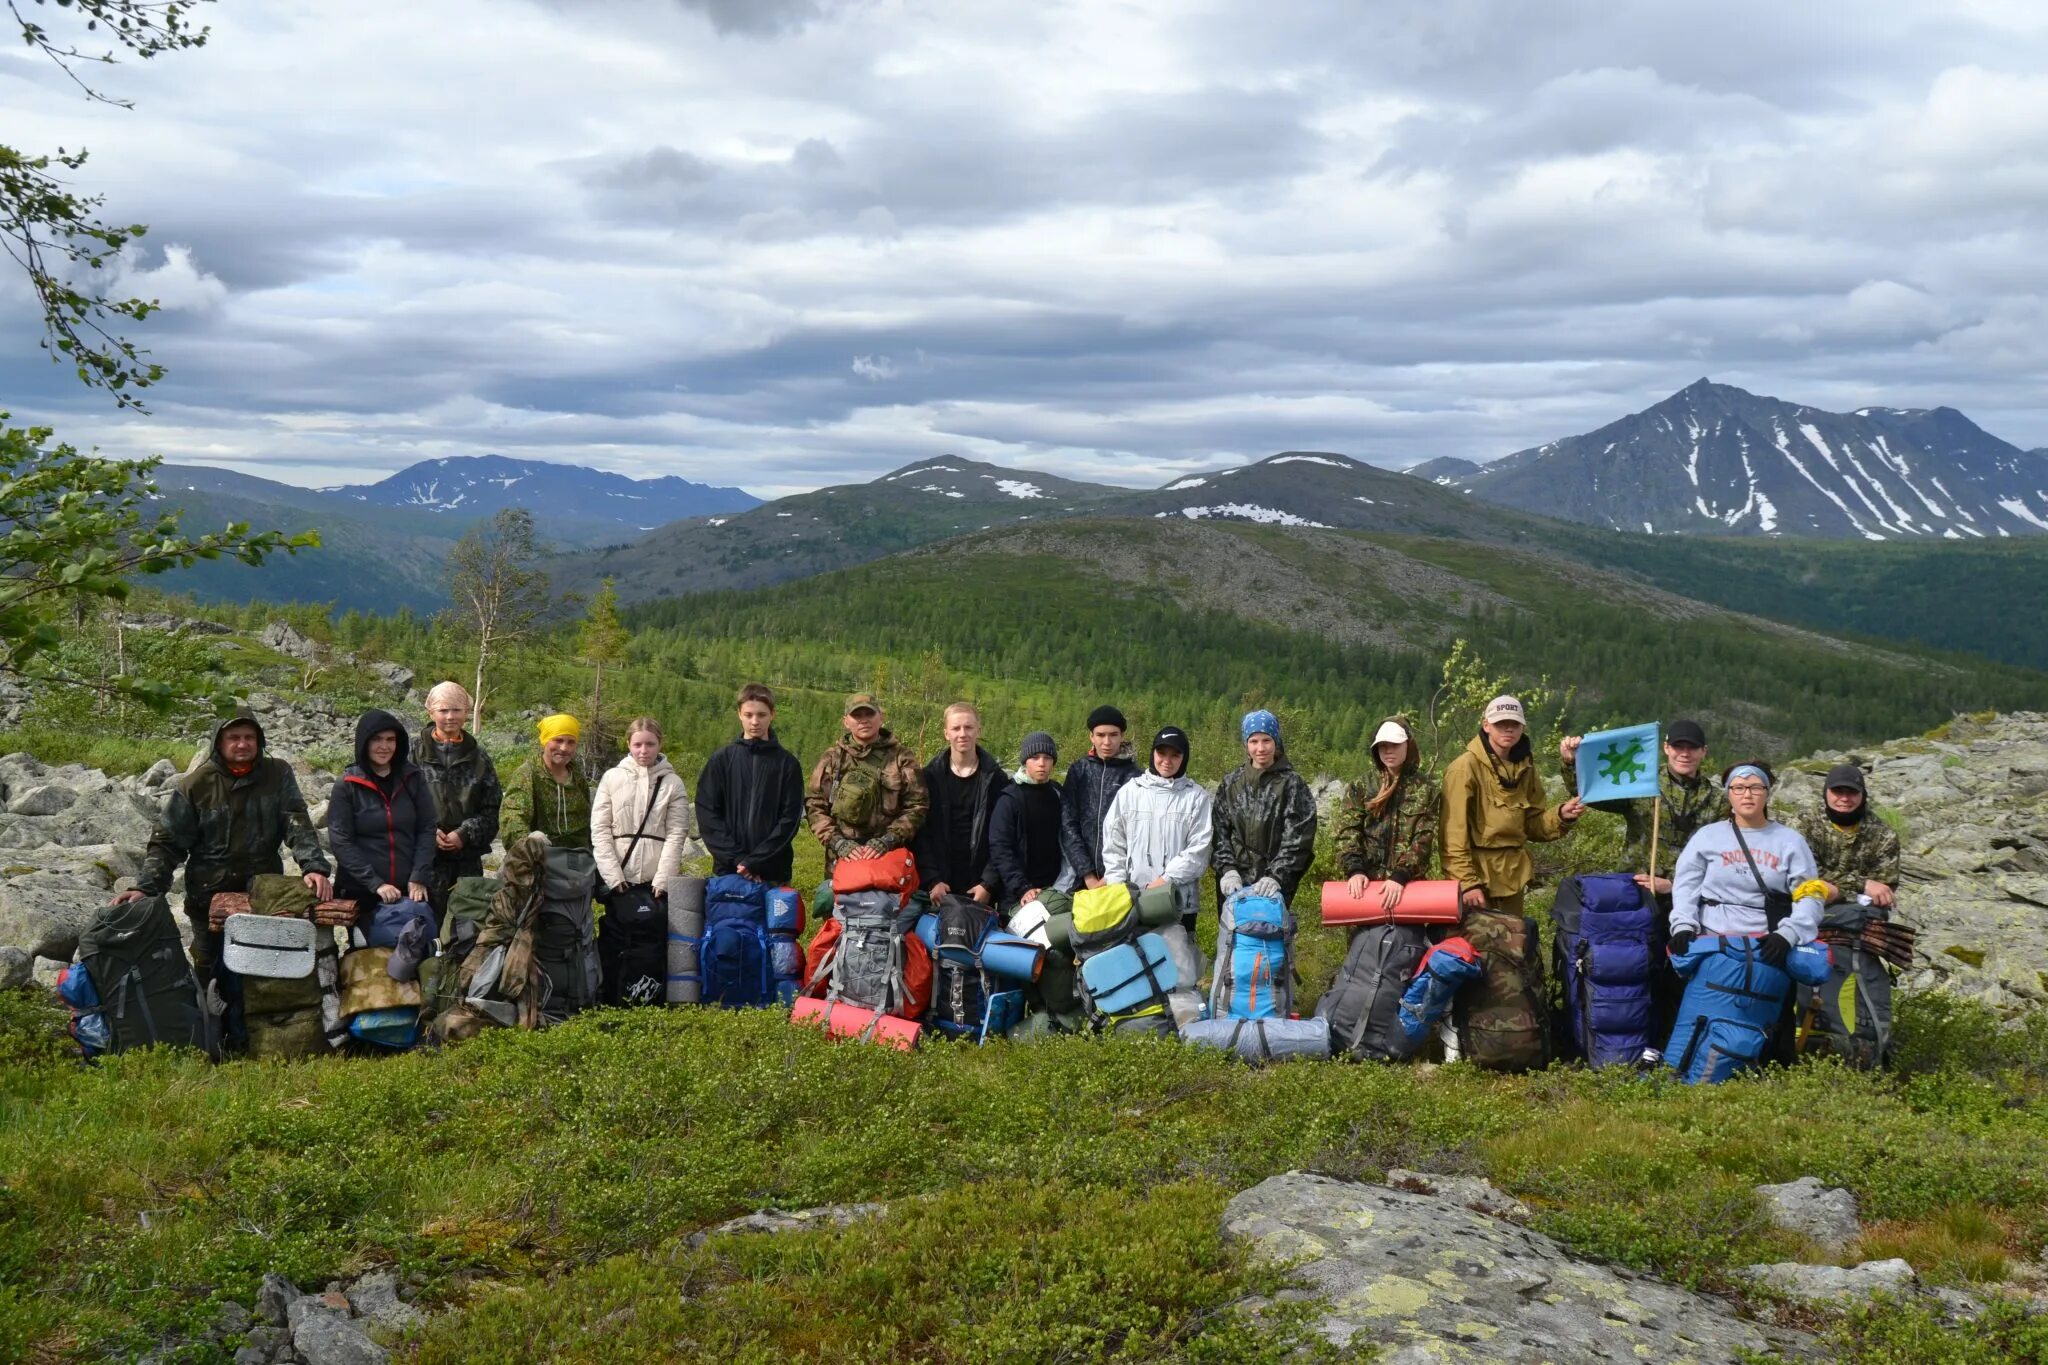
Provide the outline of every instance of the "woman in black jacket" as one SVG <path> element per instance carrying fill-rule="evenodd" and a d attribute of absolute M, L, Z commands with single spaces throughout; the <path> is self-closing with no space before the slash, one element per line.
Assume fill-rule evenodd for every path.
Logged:
<path fill-rule="evenodd" d="M 376 904 L 409 899 L 426 903 L 436 850 L 436 805 L 421 771 L 409 761 L 409 739 L 403 724 L 389 712 L 373 709 L 362 716 L 356 728 L 356 760 L 333 787 L 326 814 L 331 848 L 339 868 L 336 895 L 357 902 L 360 914 L 374 913 Z"/>

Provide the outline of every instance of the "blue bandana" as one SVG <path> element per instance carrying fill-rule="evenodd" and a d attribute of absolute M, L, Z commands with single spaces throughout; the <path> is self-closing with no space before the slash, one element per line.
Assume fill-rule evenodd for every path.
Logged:
<path fill-rule="evenodd" d="M 1262 709 L 1251 712 L 1244 716 L 1241 725 L 1241 740 L 1247 740 L 1256 734 L 1265 734 L 1278 741 L 1280 737 L 1280 724 L 1276 715 L 1269 710 Z"/>
<path fill-rule="evenodd" d="M 1760 782 L 1768 789 L 1772 784 L 1769 775 L 1756 765 L 1744 764 L 1731 769 L 1727 778 L 1728 784 L 1733 784 L 1737 779 L 1752 778 Z"/>

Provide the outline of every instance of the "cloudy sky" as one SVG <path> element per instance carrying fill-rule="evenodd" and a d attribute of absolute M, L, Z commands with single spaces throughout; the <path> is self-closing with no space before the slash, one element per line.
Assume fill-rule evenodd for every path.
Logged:
<path fill-rule="evenodd" d="M 0 279 L 4 406 L 114 454 L 157 453 L 309 484 L 372 478 L 424 457 L 493 451 L 739 484 L 765 495 L 862 477 L 941 452 L 1134 485 L 1288 448 L 1332 449 L 1397 467 L 1442 453 L 1484 459 L 1602 424 L 1703 376 L 1824 407 L 1951 404 L 2023 447 L 2048 439 L 2048 8 L 2032 0 L 1857 4 L 1396 0 L 1354 5 L 1265 0 L 470 0 L 318 5 L 232 1 L 208 7 L 209 46 L 106 74 L 134 112 L 91 105 L 19 47 L 0 48 L 0 118 L 13 145 L 91 147 L 81 186 L 106 193 L 110 218 L 153 225 L 125 283 L 167 309 L 136 332 L 171 369 L 147 417 L 125 418 L 44 361 L 21 281 Z"/>

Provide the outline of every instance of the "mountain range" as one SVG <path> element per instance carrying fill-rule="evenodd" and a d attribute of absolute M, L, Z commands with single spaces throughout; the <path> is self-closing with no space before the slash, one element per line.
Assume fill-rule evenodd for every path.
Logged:
<path fill-rule="evenodd" d="M 510 507 L 528 507 L 556 540 L 587 543 L 594 537 L 631 538 L 682 518 L 740 512 L 759 505 L 762 500 L 738 488 L 710 486 L 671 476 L 642 479 L 570 465 L 488 455 L 442 458 L 419 463 L 372 484 L 331 487 L 320 492 L 379 507 L 418 509 L 458 523 L 475 522 Z"/>
<path fill-rule="evenodd" d="M 1848 414 L 1827 412 L 1702 379 L 1651 407 L 1593 431 L 1524 450 L 1483 466 L 1456 459 L 1433 460 L 1410 471 L 1438 484 L 1525 511 L 1627 531 L 1856 538 L 1868 541 L 2007 537 L 2048 533 L 2048 459 L 1992 436 L 1953 408 L 1914 409 L 1867 407 Z"/>

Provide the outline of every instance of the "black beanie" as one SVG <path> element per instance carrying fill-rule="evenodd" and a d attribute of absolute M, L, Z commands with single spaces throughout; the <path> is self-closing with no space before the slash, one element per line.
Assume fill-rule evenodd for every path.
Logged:
<path fill-rule="evenodd" d="M 1124 714 L 1114 706 L 1105 704 L 1096 708 L 1089 714 L 1087 727 L 1091 732 L 1102 725 L 1112 725 L 1121 730 L 1129 730 Z"/>
<path fill-rule="evenodd" d="M 1152 740 L 1151 749 L 1155 751 L 1162 749 L 1178 752 L 1182 760 L 1181 774 L 1186 775 L 1187 765 L 1191 752 L 1188 736 L 1178 727 L 1168 726 L 1161 729 Z M 1157 775 L 1156 762 L 1148 757 L 1148 769 Z"/>

